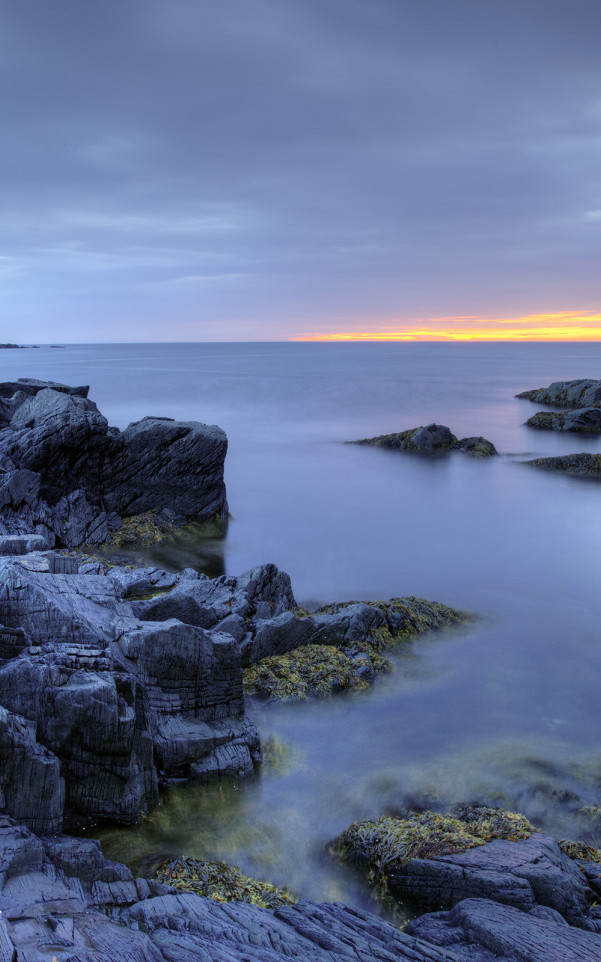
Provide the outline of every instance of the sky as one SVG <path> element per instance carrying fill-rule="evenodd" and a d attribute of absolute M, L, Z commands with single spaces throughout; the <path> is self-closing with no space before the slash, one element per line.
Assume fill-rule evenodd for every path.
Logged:
<path fill-rule="evenodd" d="M 14 0 L 0 14 L 3 168 L 0 180 L 0 341 L 37 342 L 288 340 L 302 338 L 453 339 L 459 337 L 601 338 L 601 0 L 101 0 Z"/>

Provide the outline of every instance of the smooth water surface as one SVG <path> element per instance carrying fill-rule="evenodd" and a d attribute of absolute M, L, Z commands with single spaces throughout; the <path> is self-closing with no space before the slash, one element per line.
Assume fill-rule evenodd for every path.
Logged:
<path fill-rule="evenodd" d="M 601 485 L 537 471 L 519 463 L 528 457 L 601 449 L 601 439 L 533 431 L 522 424 L 538 407 L 514 397 L 517 392 L 561 379 L 601 376 L 600 344 L 250 344 L 89 345 L 0 352 L 1 380 L 30 376 L 91 385 L 90 395 L 110 421 L 120 427 L 147 414 L 218 423 L 230 438 L 226 477 L 232 520 L 222 554 L 226 572 L 236 573 L 270 560 L 290 573 L 299 604 L 416 594 L 477 613 L 481 618 L 466 629 L 417 641 L 409 654 L 397 657 L 397 670 L 366 694 L 311 704 L 252 709 L 264 739 L 277 738 L 274 760 L 254 783 L 191 788 L 168 793 L 161 808 L 136 833 L 112 832 L 106 837 L 112 857 L 136 858 L 168 851 L 233 860 L 247 870 L 315 898 L 363 899 L 355 881 L 332 866 L 325 851 L 327 841 L 356 817 L 370 817 L 426 796 L 434 801 L 484 800 L 517 806 L 561 836 L 582 830 L 571 817 L 570 792 L 589 803 L 600 802 L 598 683 L 601 675 L 599 564 Z M 481 434 L 493 441 L 501 456 L 483 462 L 457 454 L 433 460 L 342 443 L 349 440 L 402 430 L 432 421 L 447 424 L 458 437 Z"/>

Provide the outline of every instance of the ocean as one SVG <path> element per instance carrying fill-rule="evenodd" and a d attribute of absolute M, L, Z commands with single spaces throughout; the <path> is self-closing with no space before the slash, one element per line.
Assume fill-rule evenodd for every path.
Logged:
<path fill-rule="evenodd" d="M 289 886 L 300 896 L 352 901 L 374 908 L 360 881 L 327 858 L 327 842 L 352 821 L 415 805 L 481 801 L 519 810 L 555 835 L 601 842 L 592 820 L 578 810 L 601 802 L 601 721 L 597 705 L 601 663 L 599 568 L 601 485 L 538 471 L 520 464 L 528 457 L 601 450 L 601 439 L 534 431 L 523 423 L 538 407 L 513 395 L 563 379 L 601 376 L 601 344 L 569 343 L 459 343 L 256 343 L 72 345 L 0 352 L 1 381 L 24 376 L 90 385 L 90 395 L 111 423 L 121 428 L 148 414 L 220 424 L 230 439 L 225 473 L 232 520 L 223 544 L 200 545 L 192 561 L 209 572 L 235 574 L 269 561 L 290 573 L 298 604 L 311 606 L 337 600 L 378 599 L 414 594 L 475 613 L 478 619 L 463 628 L 419 639 L 395 658 L 395 671 L 377 682 L 368 693 L 313 703 L 249 708 L 270 751 L 263 772 L 252 782 L 169 790 L 160 808 L 137 829 L 102 832 L 108 855 L 140 864 L 166 852 L 230 860 L 255 876 Z M 500 456 L 482 461 L 457 454 L 433 460 L 344 443 L 434 422 L 448 425 L 457 437 L 482 435 L 494 443 Z"/>

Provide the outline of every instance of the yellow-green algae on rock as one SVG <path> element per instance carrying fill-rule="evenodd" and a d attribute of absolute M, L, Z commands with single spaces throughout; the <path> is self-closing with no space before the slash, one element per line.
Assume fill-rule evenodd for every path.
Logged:
<path fill-rule="evenodd" d="M 206 861 L 183 857 L 162 861 L 153 875 L 157 881 L 170 885 L 180 891 L 193 893 L 222 902 L 240 901 L 266 908 L 274 909 L 284 904 L 293 904 L 296 900 L 285 890 L 247 876 L 238 868 L 223 862 Z"/>
<path fill-rule="evenodd" d="M 473 619 L 474 615 L 456 610 L 444 604 L 410 596 L 386 601 L 342 602 L 322 606 L 316 614 L 335 615 L 354 605 L 361 604 L 376 608 L 384 614 L 388 625 L 401 625 L 392 630 L 386 626 L 368 631 L 363 639 L 341 644 L 309 644 L 282 655 L 268 656 L 244 670 L 245 695 L 271 701 L 296 700 L 326 697 L 344 691 L 365 691 L 375 677 L 392 670 L 392 663 L 381 653 L 399 646 L 417 634 L 465 623 Z M 296 609 L 297 617 L 311 617 L 304 609 Z"/>
<path fill-rule="evenodd" d="M 330 854 L 343 861 L 355 862 L 367 866 L 369 882 L 386 891 L 386 875 L 395 866 L 400 866 L 414 859 L 429 859 L 442 855 L 462 852 L 495 839 L 517 840 L 528 838 L 536 830 L 523 815 L 499 809 L 476 806 L 464 806 L 453 813 L 439 814 L 429 811 L 419 813 L 408 812 L 398 816 L 386 815 L 375 821 L 359 821 L 352 824 L 330 845 Z"/>
<path fill-rule="evenodd" d="M 369 686 L 368 680 L 357 674 L 357 659 L 352 659 L 335 647 L 328 645 L 307 645 L 281 656 L 270 656 L 244 670 L 244 690 L 247 695 L 276 701 L 291 700 L 304 700 L 310 697 L 325 697 L 346 690 L 366 690 Z M 364 664 L 367 669 L 381 673 L 391 669 L 390 662 L 378 655 L 374 648 L 373 654 L 364 654 Z"/>

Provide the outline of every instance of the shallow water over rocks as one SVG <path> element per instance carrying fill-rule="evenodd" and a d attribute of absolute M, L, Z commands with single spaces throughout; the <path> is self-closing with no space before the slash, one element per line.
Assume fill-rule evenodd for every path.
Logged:
<path fill-rule="evenodd" d="M 251 709 L 265 740 L 277 739 L 274 763 L 253 783 L 171 790 L 156 813 L 133 833 L 113 832 L 109 854 L 129 860 L 169 852 L 232 860 L 249 872 L 316 898 L 366 899 L 362 886 L 323 854 L 327 841 L 356 818 L 378 816 L 385 808 L 475 800 L 516 808 L 555 835 L 594 838 L 596 822 L 576 815 L 581 806 L 599 804 L 601 723 L 597 707 L 601 660 L 598 561 L 601 485 L 524 468 L 521 459 L 601 450 L 601 438 L 535 431 L 523 424 L 538 408 L 514 394 L 564 379 L 597 376 L 601 367 L 601 346 L 592 344 L 206 345 L 108 345 L 68 347 L 63 351 L 2 352 L 1 380 L 27 376 L 91 385 L 90 394 L 112 423 L 120 427 L 147 414 L 218 423 L 231 442 L 225 468 L 232 517 L 226 541 L 210 545 L 212 570 L 236 574 L 269 560 L 290 573 L 298 602 L 307 605 L 357 598 L 376 599 L 412 593 L 480 614 L 480 620 L 464 629 L 416 642 L 411 653 L 399 655 L 397 671 L 365 694 L 319 703 Z M 441 421 L 457 436 L 484 435 L 495 444 L 500 456 L 483 462 L 452 455 L 434 460 L 340 443 Z M 185 560 L 170 549 L 169 565 L 207 564 L 206 545 L 186 546 Z"/>

